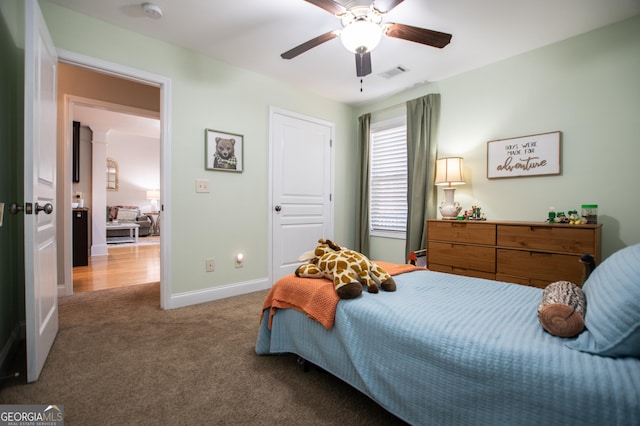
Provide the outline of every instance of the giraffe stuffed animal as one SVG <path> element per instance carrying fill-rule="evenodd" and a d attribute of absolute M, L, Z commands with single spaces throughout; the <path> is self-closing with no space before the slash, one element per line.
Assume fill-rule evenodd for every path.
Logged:
<path fill-rule="evenodd" d="M 396 291 L 396 283 L 388 273 L 361 253 L 341 247 L 330 240 L 319 239 L 316 249 L 305 253 L 298 259 L 304 262 L 308 259 L 309 263 L 302 265 L 296 269 L 295 273 L 297 277 L 324 278 L 333 280 L 336 292 L 341 299 L 350 299 L 358 297 L 362 293 L 363 285 L 366 285 L 369 293 L 378 293 L 378 284 L 384 291 Z"/>

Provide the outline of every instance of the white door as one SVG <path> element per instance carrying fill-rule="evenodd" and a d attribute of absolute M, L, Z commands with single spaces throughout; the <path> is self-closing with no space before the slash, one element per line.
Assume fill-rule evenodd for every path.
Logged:
<path fill-rule="evenodd" d="M 43 367 L 58 330 L 57 269 L 55 197 L 56 193 L 56 100 L 57 56 L 37 0 L 27 0 L 25 4 L 25 77 L 24 148 L 25 280 L 25 303 L 27 354 L 27 382 L 36 381 Z"/>
<path fill-rule="evenodd" d="M 280 277 L 294 272 L 300 262 L 296 261 L 302 253 L 315 247 L 319 238 L 333 238 L 332 178 L 332 148 L 333 124 L 312 118 L 274 109 L 271 113 L 271 172 L 272 192 L 271 196 L 272 208 L 272 277 L 274 282 Z"/>

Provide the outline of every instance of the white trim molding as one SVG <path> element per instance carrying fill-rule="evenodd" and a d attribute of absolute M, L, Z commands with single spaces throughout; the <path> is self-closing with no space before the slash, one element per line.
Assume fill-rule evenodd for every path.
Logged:
<path fill-rule="evenodd" d="M 165 309 L 171 309 L 184 307 L 213 301 L 230 297 L 242 295 L 268 289 L 271 288 L 271 281 L 267 278 L 260 279 L 231 284 L 193 291 L 180 293 L 171 295 L 169 306 Z"/>

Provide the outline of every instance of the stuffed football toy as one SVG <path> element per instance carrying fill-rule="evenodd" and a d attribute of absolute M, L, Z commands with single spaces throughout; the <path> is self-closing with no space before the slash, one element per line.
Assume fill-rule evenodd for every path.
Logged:
<path fill-rule="evenodd" d="M 329 240 L 319 239 L 319 245 L 312 251 L 304 253 L 298 260 L 304 261 L 308 259 L 309 263 L 299 266 L 295 272 L 297 277 L 324 278 L 333 280 L 336 292 L 341 299 L 351 299 L 357 297 L 362 293 L 363 285 L 366 285 L 369 293 L 378 293 L 378 284 L 384 291 L 396 291 L 396 284 L 392 277 L 383 269 L 362 254 L 355 251 L 343 248 Z"/>

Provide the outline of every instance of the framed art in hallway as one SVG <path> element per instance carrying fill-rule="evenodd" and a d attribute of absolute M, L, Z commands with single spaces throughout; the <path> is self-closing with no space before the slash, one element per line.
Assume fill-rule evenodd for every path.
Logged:
<path fill-rule="evenodd" d="M 243 172 L 243 135 L 207 129 L 205 131 L 205 170 L 216 170 L 238 172 Z"/>

